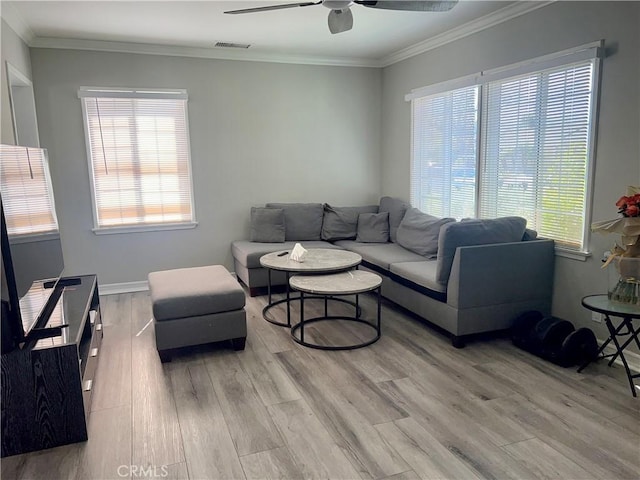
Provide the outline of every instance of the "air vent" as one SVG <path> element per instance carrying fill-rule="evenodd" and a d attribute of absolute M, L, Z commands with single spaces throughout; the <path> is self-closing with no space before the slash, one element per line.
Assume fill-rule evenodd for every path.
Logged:
<path fill-rule="evenodd" d="M 248 49 L 250 46 L 250 44 L 244 44 L 225 42 L 217 42 L 214 47 L 223 48 L 235 48 Z"/>

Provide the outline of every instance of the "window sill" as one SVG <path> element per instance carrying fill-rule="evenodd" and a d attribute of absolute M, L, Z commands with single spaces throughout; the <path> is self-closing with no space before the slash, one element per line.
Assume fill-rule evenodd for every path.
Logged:
<path fill-rule="evenodd" d="M 176 230 L 191 229 L 195 228 L 199 224 L 196 222 L 188 222 L 190 223 L 155 224 L 131 226 L 113 227 L 98 227 L 93 229 L 93 232 L 97 235 L 122 234 L 161 231 Z"/>
<path fill-rule="evenodd" d="M 592 253 L 587 251 L 577 251 L 564 249 L 560 247 L 555 247 L 555 255 L 558 256 L 580 261 L 585 261 L 592 256 Z"/>

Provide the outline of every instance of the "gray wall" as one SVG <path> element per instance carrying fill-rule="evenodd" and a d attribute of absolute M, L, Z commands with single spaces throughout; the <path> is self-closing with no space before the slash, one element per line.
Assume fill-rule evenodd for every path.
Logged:
<path fill-rule="evenodd" d="M 29 48 L 15 32 L 14 32 L 3 19 L 0 22 L 0 35 L 1 39 L 0 56 L 1 62 L 0 85 L 0 117 L 1 143 L 6 144 L 15 144 L 14 130 L 11 113 L 9 94 L 9 90 L 7 82 L 6 61 L 10 63 L 28 78 L 31 78 L 31 64 Z"/>
<path fill-rule="evenodd" d="M 248 238 L 249 207 L 267 202 L 326 202 L 338 205 L 358 205 L 378 202 L 380 191 L 381 70 L 377 69 L 274 64 L 161 56 L 34 48 L 31 55 L 41 145 L 49 150 L 51 174 L 59 217 L 67 274 L 97 273 L 101 285 L 145 280 L 149 271 L 218 263 L 232 268 L 230 244 L 234 239 Z M 78 87 L 83 86 L 186 88 L 189 94 L 189 117 L 197 228 L 189 230 L 103 235 L 94 235 L 86 151 Z"/>
<path fill-rule="evenodd" d="M 559 2 L 380 70 L 337 67 L 300 66 L 77 51 L 31 49 L 41 143 L 50 150 L 53 183 L 56 194 L 68 273 L 98 272 L 102 284 L 144 280 L 149 270 L 213 263 L 231 264 L 229 243 L 248 234 L 248 207 L 270 201 L 323 201 L 343 205 L 376 202 L 380 194 L 409 198 L 410 105 L 403 100 L 410 89 L 539 56 L 604 38 L 611 54 L 604 62 L 592 221 L 616 217 L 614 203 L 628 184 L 640 184 L 640 2 Z M 95 236 L 91 231 L 92 215 L 80 105 L 75 93 L 80 85 L 187 88 L 190 94 L 189 108 L 198 229 L 183 231 Z M 590 316 L 580 305 L 581 296 L 607 290 L 607 274 L 600 270 L 600 256 L 613 243 L 613 237 L 593 234 L 590 246 L 594 256 L 585 262 L 557 257 L 553 314 L 595 328 L 599 337 L 605 337 L 604 329 L 589 320 Z M 29 59 L 24 45 L 7 27 L 2 30 L 2 56 Z M 5 137 L 6 88 L 2 88 L 3 142 Z"/>
<path fill-rule="evenodd" d="M 640 2 L 558 2 L 478 33 L 385 68 L 383 74 L 383 127 L 382 166 L 383 194 L 409 198 L 410 167 L 410 104 L 404 101 L 404 96 L 414 88 L 525 60 L 605 38 L 610 56 L 604 60 L 603 69 L 592 222 L 617 217 L 615 202 L 626 191 L 626 185 L 640 185 Z M 614 236 L 593 234 L 590 246 L 594 256 L 585 262 L 557 256 L 553 304 L 553 314 L 582 325 L 593 327 L 600 338 L 607 338 L 604 327 L 590 321 L 590 314 L 580 305 L 581 298 L 587 294 L 607 292 L 607 272 L 600 270 L 602 253 L 613 244 Z"/>

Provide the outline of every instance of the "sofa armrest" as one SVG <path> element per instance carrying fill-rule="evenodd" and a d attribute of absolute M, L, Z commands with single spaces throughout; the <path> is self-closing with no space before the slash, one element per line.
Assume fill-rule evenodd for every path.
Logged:
<path fill-rule="evenodd" d="M 447 288 L 447 303 L 458 309 L 544 299 L 550 301 L 552 293 L 555 256 L 553 240 L 541 239 L 541 240 L 459 247 L 456 251 Z"/>

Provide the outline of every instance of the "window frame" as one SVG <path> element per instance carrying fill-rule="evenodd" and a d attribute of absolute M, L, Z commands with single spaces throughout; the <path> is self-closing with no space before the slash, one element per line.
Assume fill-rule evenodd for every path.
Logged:
<path fill-rule="evenodd" d="M 193 177 L 193 169 L 191 151 L 190 130 L 188 110 L 188 95 L 186 89 L 135 88 L 93 87 L 81 86 L 77 92 L 81 102 L 89 180 L 91 191 L 91 195 L 93 219 L 93 226 L 92 230 L 96 235 L 147 232 L 173 230 L 191 229 L 197 226 Z M 169 99 L 184 100 L 185 135 L 186 133 L 185 146 L 186 150 L 189 192 L 189 199 L 191 210 L 191 220 L 183 222 L 154 222 L 117 226 L 98 225 L 98 209 L 94 175 L 94 167 L 92 154 L 88 115 L 86 103 L 87 98 L 119 98 L 142 99 Z"/>
<path fill-rule="evenodd" d="M 478 127 L 478 143 L 476 157 L 476 189 L 475 218 L 479 218 L 481 196 L 483 195 L 481 183 L 482 168 L 484 161 L 484 145 L 486 117 L 485 99 L 488 84 L 494 82 L 542 72 L 555 67 L 569 66 L 589 61 L 593 63 L 592 93 L 589 112 L 588 140 L 585 179 L 585 189 L 583 203 L 584 224 L 579 247 L 575 249 L 556 244 L 555 250 L 557 255 L 584 261 L 591 256 L 590 246 L 591 236 L 590 226 L 592 215 L 592 206 L 597 144 L 597 132 L 601 84 L 602 59 L 604 55 L 604 39 L 581 46 L 495 69 L 489 70 L 415 89 L 405 96 L 405 100 L 411 103 L 411 120 L 410 203 L 415 205 L 415 193 L 413 187 L 417 180 L 413 177 L 418 160 L 414 158 L 415 124 L 415 100 L 426 97 L 453 91 L 466 87 L 479 86 Z"/>

